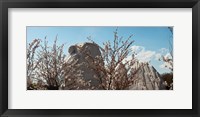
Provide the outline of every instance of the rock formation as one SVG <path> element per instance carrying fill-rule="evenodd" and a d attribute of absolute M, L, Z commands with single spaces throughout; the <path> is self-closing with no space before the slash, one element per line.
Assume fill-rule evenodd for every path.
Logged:
<path fill-rule="evenodd" d="M 86 59 L 87 53 L 89 53 L 90 57 L 94 58 L 98 56 L 101 56 L 101 53 L 99 49 L 98 45 L 97 45 L 93 43 L 84 43 L 82 44 L 77 44 L 70 47 L 68 51 L 70 55 L 67 61 L 68 62 L 70 62 L 74 60 L 78 60 L 78 63 L 76 64 L 81 64 L 79 68 L 82 72 L 82 73 L 84 80 L 89 81 L 91 81 L 91 85 L 97 87 L 99 85 L 99 81 L 93 77 L 96 75 L 94 71 L 92 69 L 88 68 L 87 63 L 88 62 L 92 62 L 87 60 Z M 85 64 L 82 64 L 83 63 Z"/>
<path fill-rule="evenodd" d="M 137 62 L 137 64 L 135 66 L 136 70 L 137 68 L 138 70 L 135 76 L 134 82 L 135 83 L 128 88 L 131 90 L 159 90 L 164 89 L 163 80 L 162 80 L 160 75 L 153 66 L 152 66 L 147 63 L 141 63 Z"/>

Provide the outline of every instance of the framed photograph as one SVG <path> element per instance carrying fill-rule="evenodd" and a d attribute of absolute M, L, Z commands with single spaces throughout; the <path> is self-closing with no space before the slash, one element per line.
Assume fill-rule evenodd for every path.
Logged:
<path fill-rule="evenodd" d="M 14 117 L 29 116 L 33 117 L 56 116 L 136 116 L 146 117 L 150 116 L 173 117 L 178 116 L 195 117 L 199 117 L 199 86 L 200 82 L 198 73 L 199 67 L 199 29 L 200 21 L 199 17 L 200 9 L 200 0 L 114 0 L 56 0 L 1 0 L 0 5 L 0 19 L 1 23 L 0 32 L 0 113 L 1 117 Z"/>

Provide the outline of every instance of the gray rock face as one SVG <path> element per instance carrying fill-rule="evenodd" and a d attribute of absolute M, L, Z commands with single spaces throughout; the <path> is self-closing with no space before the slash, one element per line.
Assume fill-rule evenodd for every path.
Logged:
<path fill-rule="evenodd" d="M 89 53 L 90 57 L 94 58 L 98 56 L 101 56 L 101 53 L 99 49 L 98 45 L 97 45 L 93 43 L 82 43 L 84 44 L 79 44 L 71 46 L 68 51 L 70 55 L 68 60 L 66 61 L 69 62 L 70 62 L 74 60 L 78 60 L 78 64 L 84 63 L 91 62 L 91 61 L 86 60 L 86 55 L 87 57 L 86 53 Z M 78 69 L 82 71 L 82 73 L 84 80 L 89 81 L 91 81 L 91 85 L 94 86 L 95 86 L 99 85 L 99 81 L 93 77 L 97 74 L 93 71 L 93 70 L 87 67 L 87 64 L 82 64 Z"/>
<path fill-rule="evenodd" d="M 136 65 L 138 70 L 135 76 L 135 79 L 133 85 L 132 85 L 128 88 L 131 90 L 158 90 L 163 89 L 163 85 L 162 84 L 163 82 L 160 75 L 153 66 L 151 66 L 147 63 L 139 63 Z"/>

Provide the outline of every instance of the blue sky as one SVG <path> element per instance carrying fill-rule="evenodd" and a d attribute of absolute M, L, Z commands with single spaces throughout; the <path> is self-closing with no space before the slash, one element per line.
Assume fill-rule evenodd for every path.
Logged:
<path fill-rule="evenodd" d="M 136 57 L 140 60 L 144 62 L 150 61 L 151 65 L 153 65 L 157 70 L 159 73 L 169 72 L 169 70 L 165 68 L 163 68 L 163 62 L 159 61 L 158 60 L 159 56 L 162 55 L 167 56 L 169 55 L 169 51 L 170 45 L 169 41 L 172 40 L 172 34 L 168 28 L 169 27 L 118 27 L 118 35 L 121 37 L 122 35 L 126 40 L 132 33 L 134 37 L 130 38 L 135 41 L 132 47 L 131 46 L 132 51 L 136 52 L 137 56 Z M 116 29 L 117 27 L 98 27 L 100 26 L 95 27 L 87 26 L 89 27 L 83 26 L 84 27 L 76 26 L 78 27 L 72 26 L 74 27 L 66 26 L 51 26 L 45 27 L 39 26 L 31 26 L 27 27 L 27 43 L 29 43 L 34 39 L 41 39 L 43 40 L 46 36 L 49 43 L 51 46 L 57 34 L 58 38 L 58 44 L 61 44 L 66 43 L 66 45 L 64 49 L 64 53 L 67 54 L 69 45 L 73 45 L 79 43 L 83 43 L 88 41 L 87 37 L 91 36 L 92 38 L 97 44 L 102 45 L 102 43 L 108 41 L 109 39 L 112 43 L 113 39 L 113 33 Z"/>

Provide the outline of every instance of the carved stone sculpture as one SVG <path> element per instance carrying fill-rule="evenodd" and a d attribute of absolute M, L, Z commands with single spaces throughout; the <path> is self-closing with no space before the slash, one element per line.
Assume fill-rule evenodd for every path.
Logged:
<path fill-rule="evenodd" d="M 77 44 L 70 47 L 69 47 L 68 51 L 70 55 L 69 60 L 68 58 L 67 62 L 70 62 L 74 60 L 78 60 L 78 64 L 82 64 L 81 65 L 78 69 L 82 71 L 82 73 L 84 80 L 89 81 L 91 81 L 91 85 L 97 87 L 99 85 L 99 81 L 93 77 L 96 75 L 94 71 L 90 68 L 87 65 L 88 62 L 92 62 L 88 60 L 90 59 L 86 59 L 88 53 L 94 60 L 95 57 L 100 56 L 101 56 L 101 53 L 99 49 L 98 45 L 97 45 L 93 43 L 84 43 L 82 44 Z"/>

